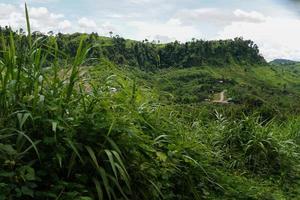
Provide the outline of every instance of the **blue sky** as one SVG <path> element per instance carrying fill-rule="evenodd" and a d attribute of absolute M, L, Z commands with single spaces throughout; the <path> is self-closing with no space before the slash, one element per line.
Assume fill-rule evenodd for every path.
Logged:
<path fill-rule="evenodd" d="M 283 58 L 300 60 L 300 1 L 296 0 L 253 0 L 249 1 L 243 0 L 169 0 L 27 0 L 30 10 L 31 21 L 33 29 L 46 33 L 49 31 L 69 33 L 76 32 L 97 32 L 101 35 L 107 35 L 111 31 L 124 37 L 132 39 L 142 40 L 146 38 L 150 40 L 159 40 L 163 42 L 168 42 L 176 40 L 184 42 L 193 38 L 204 39 L 225 39 L 241 36 L 247 39 L 251 39 L 259 45 L 262 54 L 269 60 L 276 58 Z M 24 0 L 0 0 L 0 26 L 8 25 L 16 29 L 24 26 Z"/>

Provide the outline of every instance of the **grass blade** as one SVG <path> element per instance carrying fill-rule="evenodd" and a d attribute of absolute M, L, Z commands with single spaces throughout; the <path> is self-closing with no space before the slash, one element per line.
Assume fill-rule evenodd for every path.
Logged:
<path fill-rule="evenodd" d="M 29 47 L 31 50 L 32 44 L 32 40 L 31 31 L 30 22 L 28 8 L 26 2 L 25 5 L 25 11 L 26 19 L 27 31 L 28 37 Z"/>

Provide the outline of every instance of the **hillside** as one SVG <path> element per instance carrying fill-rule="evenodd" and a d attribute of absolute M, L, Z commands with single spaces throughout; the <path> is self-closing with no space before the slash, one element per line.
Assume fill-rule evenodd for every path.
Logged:
<path fill-rule="evenodd" d="M 226 40 L 214 40 L 216 41 L 194 40 L 183 43 L 177 41 L 165 44 L 160 44 L 146 40 L 140 41 L 127 40 L 117 35 L 110 38 L 99 36 L 95 33 L 89 34 L 82 34 L 78 33 L 70 34 L 62 34 L 60 33 L 55 36 L 48 35 L 37 32 L 33 32 L 32 39 L 49 40 L 55 38 L 57 42 L 57 48 L 62 51 L 59 55 L 60 61 L 67 61 L 71 62 L 75 56 L 81 39 L 85 37 L 85 43 L 90 45 L 91 49 L 86 55 L 87 59 L 91 59 L 89 64 L 97 64 L 97 59 L 104 58 L 120 66 L 126 66 L 135 67 L 145 71 L 153 71 L 173 67 L 179 68 L 180 67 L 187 68 L 195 66 L 203 66 L 207 65 L 214 66 L 226 66 L 232 64 L 251 65 L 262 64 L 266 64 L 265 60 L 259 53 L 258 46 L 250 40 L 245 40 L 242 38 L 238 38 Z M 19 31 L 13 32 L 9 27 L 1 28 L 0 26 L 0 31 L 5 37 L 9 37 L 12 32 L 16 45 L 20 47 L 15 50 L 22 52 L 26 46 L 22 43 L 25 37 L 25 32 Z M 50 55 L 44 65 L 44 67 L 51 65 L 51 57 Z"/>
<path fill-rule="evenodd" d="M 224 111 L 232 114 L 240 115 L 241 112 L 250 114 L 259 113 L 265 119 L 280 118 L 282 119 L 293 115 L 295 116 L 299 114 L 298 103 L 300 82 L 299 75 L 300 66 L 296 66 L 289 68 L 274 67 L 267 65 L 254 66 L 252 67 L 246 66 L 230 65 L 232 66 L 220 67 L 206 66 L 187 68 L 175 68 L 165 69 L 154 72 L 144 72 L 133 70 L 128 70 L 135 75 L 131 77 L 136 77 L 141 81 L 140 83 L 159 91 L 160 97 L 160 101 L 168 104 L 191 105 L 206 107 L 212 107 L 211 110 L 225 106 L 212 103 L 217 99 L 219 99 L 219 95 L 222 91 L 226 91 L 225 96 L 229 103 Z"/>
<path fill-rule="evenodd" d="M 300 81 L 300 66 L 286 67 L 268 65 L 260 54 L 257 46 L 251 41 L 241 39 L 213 41 L 194 40 L 186 43 L 175 42 L 167 44 L 158 44 L 146 41 L 141 42 L 123 39 L 117 36 L 111 38 L 101 37 L 96 34 L 46 35 L 30 32 L 29 18 L 27 17 L 28 34 L 13 31 L 8 28 L 0 29 L 0 164 L 0 199 L 46 199 L 111 200 L 202 199 L 300 199 L 300 173 L 299 169 L 300 133 L 299 109 Z"/>
<path fill-rule="evenodd" d="M 299 62 L 291 60 L 285 59 L 276 59 L 274 60 L 270 62 L 268 62 L 272 65 L 291 65 L 299 63 Z"/>

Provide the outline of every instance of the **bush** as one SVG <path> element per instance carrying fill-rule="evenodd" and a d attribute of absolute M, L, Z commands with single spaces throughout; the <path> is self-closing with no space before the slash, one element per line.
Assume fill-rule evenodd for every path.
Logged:
<path fill-rule="evenodd" d="M 291 162 L 295 160 L 295 157 L 288 154 L 284 151 L 285 146 L 281 146 L 284 141 L 279 141 L 274 134 L 274 128 L 276 132 L 277 127 L 274 127 L 272 123 L 270 122 L 266 124 L 261 121 L 259 117 L 245 117 L 241 120 L 234 121 L 230 121 L 218 115 L 219 124 L 218 126 L 222 128 L 214 144 L 218 148 L 222 149 L 224 152 L 224 160 L 228 163 L 230 168 L 242 170 L 243 168 L 257 174 L 265 176 L 274 175 L 282 175 L 286 171 L 294 171 L 296 164 L 290 165 Z"/>

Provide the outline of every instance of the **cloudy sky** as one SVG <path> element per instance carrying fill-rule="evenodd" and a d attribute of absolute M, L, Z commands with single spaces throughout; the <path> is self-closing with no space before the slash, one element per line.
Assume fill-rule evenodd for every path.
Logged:
<path fill-rule="evenodd" d="M 193 38 L 202 39 L 222 39 L 233 38 L 239 36 L 255 41 L 259 46 L 262 54 L 269 60 L 276 58 L 285 58 L 289 59 L 300 60 L 300 0 L 253 0 L 249 1 L 245 0 L 27 0 L 30 12 L 31 21 L 33 29 L 46 33 L 49 31 L 69 33 L 76 32 L 97 32 L 101 35 L 107 35 L 111 31 L 126 38 L 141 40 L 146 38 L 150 40 L 159 40 L 163 42 L 167 42 L 177 40 L 184 42 Z M 22 27 L 24 28 L 24 0 L 0 0 L 0 26 L 8 25 L 15 29 Z"/>

